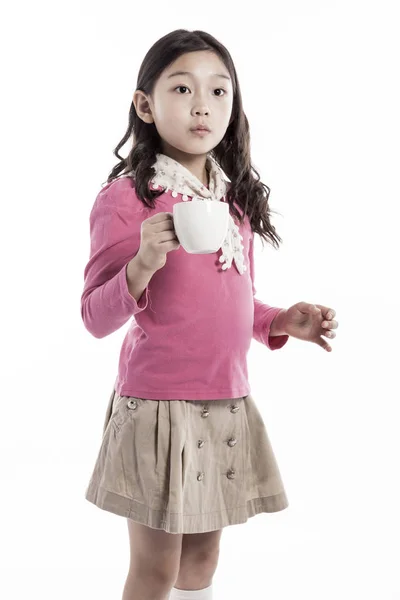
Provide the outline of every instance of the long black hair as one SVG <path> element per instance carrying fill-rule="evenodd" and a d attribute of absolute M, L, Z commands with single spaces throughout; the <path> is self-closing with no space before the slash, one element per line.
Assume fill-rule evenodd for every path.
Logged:
<path fill-rule="evenodd" d="M 156 82 L 161 73 L 180 56 L 188 52 L 203 51 L 212 51 L 220 57 L 230 74 L 233 88 L 233 101 L 231 119 L 224 137 L 216 147 L 209 153 L 220 166 L 230 181 L 226 196 L 232 213 L 242 225 L 246 214 L 249 219 L 252 231 L 277 248 L 282 240 L 269 220 L 271 212 L 268 201 L 270 189 L 267 185 L 261 182 L 259 174 L 251 163 L 249 123 L 243 110 L 240 87 L 233 61 L 227 49 L 211 35 L 201 30 L 189 31 L 182 28 L 169 33 L 157 41 L 146 54 L 139 70 L 136 89 L 148 94 L 152 93 Z M 125 173 L 131 172 L 132 188 L 135 184 L 136 193 L 145 206 L 155 209 L 155 199 L 165 191 L 150 189 L 149 183 L 155 173 L 152 166 L 156 161 L 156 153 L 162 153 L 162 142 L 154 123 L 146 123 L 138 116 L 132 100 L 129 112 L 129 123 L 125 134 L 114 150 L 114 154 L 119 160 L 110 173 L 105 185 Z M 126 142 L 132 135 L 133 145 L 126 159 L 120 156 L 118 151 Z M 242 216 L 236 209 L 234 202 L 241 208 Z"/>

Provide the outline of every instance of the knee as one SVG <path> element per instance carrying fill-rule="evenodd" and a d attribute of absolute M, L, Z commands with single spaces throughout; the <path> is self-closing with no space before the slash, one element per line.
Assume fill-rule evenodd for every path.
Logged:
<path fill-rule="evenodd" d="M 183 553 L 181 557 L 179 573 L 181 574 L 185 572 L 191 573 L 196 572 L 202 575 L 212 575 L 217 567 L 219 556 L 219 547 L 215 548 L 209 549 L 193 549 L 192 551 Z"/>
<path fill-rule="evenodd" d="M 181 557 L 179 573 L 174 585 L 177 589 L 190 590 L 198 590 L 207 587 L 212 583 L 213 577 L 217 567 L 219 550 L 208 550 L 206 551 L 190 552 Z"/>
<path fill-rule="evenodd" d="M 178 569 L 174 569 L 168 570 L 163 567 L 161 567 L 152 571 L 149 578 L 154 583 L 157 588 L 161 590 L 165 590 L 169 591 L 172 587 L 177 577 L 178 573 Z"/>
<path fill-rule="evenodd" d="M 179 563 L 175 560 L 166 560 L 159 562 L 149 560 L 147 564 L 141 564 L 141 567 L 136 566 L 130 568 L 129 575 L 134 578 L 143 582 L 148 582 L 151 589 L 162 590 L 169 590 L 175 582 L 179 572 Z"/>

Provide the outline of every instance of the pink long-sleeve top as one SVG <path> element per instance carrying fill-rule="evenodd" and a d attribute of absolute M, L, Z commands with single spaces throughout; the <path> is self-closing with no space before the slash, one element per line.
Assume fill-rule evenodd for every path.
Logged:
<path fill-rule="evenodd" d="M 280 349 L 288 340 L 288 335 L 270 336 L 271 323 L 281 308 L 268 305 L 255 298 L 253 245 L 254 237 L 247 214 L 243 225 L 239 226 L 247 269 L 241 276 L 233 263 L 229 269 L 223 271 L 219 262 L 220 251 L 210 254 L 189 254 L 181 247 L 168 253 L 166 265 L 155 273 L 138 301 L 129 293 L 126 275 L 126 266 L 139 250 L 141 225 L 144 220 L 160 212 L 172 212 L 174 203 L 182 201 L 182 195 L 173 196 L 170 190 L 157 197 L 155 209 L 147 208 L 137 196 L 129 177 L 120 177 L 103 187 L 97 196 L 90 214 L 90 258 L 84 270 L 84 287 L 81 299 L 81 315 L 86 328 L 95 338 L 102 338 L 116 331 L 131 319 L 130 325 L 121 345 L 118 370 L 114 386 L 117 394 L 155 400 L 211 400 L 243 397 L 250 393 L 247 364 L 247 356 L 252 337 L 272 350 Z M 243 214 L 241 208 L 235 203 L 239 213 Z"/>

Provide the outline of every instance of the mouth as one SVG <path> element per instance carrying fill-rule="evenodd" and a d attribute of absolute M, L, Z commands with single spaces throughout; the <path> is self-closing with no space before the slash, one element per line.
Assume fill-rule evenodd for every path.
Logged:
<path fill-rule="evenodd" d="M 210 129 L 208 127 L 204 126 L 197 126 L 199 127 L 191 128 L 191 131 L 198 132 L 210 132 Z"/>
<path fill-rule="evenodd" d="M 196 128 L 194 129 L 189 130 L 193 133 L 203 137 L 204 136 L 208 135 L 210 132 L 211 131 L 205 128 Z"/>

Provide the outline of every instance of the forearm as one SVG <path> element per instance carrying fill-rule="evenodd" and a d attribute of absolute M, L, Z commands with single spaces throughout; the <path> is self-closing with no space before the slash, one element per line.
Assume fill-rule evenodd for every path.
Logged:
<path fill-rule="evenodd" d="M 129 263 L 123 265 L 113 277 L 100 285 L 94 286 L 95 277 L 87 278 L 86 289 L 82 295 L 81 302 L 81 312 L 83 321 L 87 330 L 97 338 L 102 338 L 116 331 L 132 317 L 147 308 L 148 296 L 144 291 L 146 287 L 148 279 L 144 277 L 143 271 L 136 265 L 137 261 L 129 268 L 131 286 L 129 290 L 127 274 Z M 136 300 L 135 294 L 141 300 Z"/>
<path fill-rule="evenodd" d="M 270 336 L 274 337 L 276 336 L 285 335 L 286 333 L 284 325 L 285 321 L 286 311 L 286 309 L 282 309 L 275 317 L 272 322 L 271 324 L 270 331 Z"/>
<path fill-rule="evenodd" d="M 155 272 L 155 271 L 147 269 L 142 263 L 139 256 L 137 255 L 127 264 L 126 271 L 126 275 L 128 290 L 132 297 L 138 302 L 149 283 Z"/>

